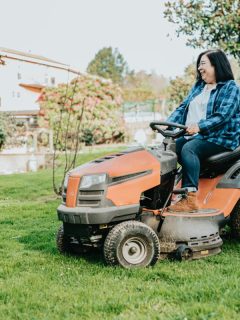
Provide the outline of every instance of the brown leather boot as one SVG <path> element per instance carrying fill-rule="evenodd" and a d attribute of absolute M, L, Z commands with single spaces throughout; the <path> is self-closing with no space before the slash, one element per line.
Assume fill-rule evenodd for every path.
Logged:
<path fill-rule="evenodd" d="M 196 192 L 189 192 L 186 197 L 183 198 L 178 202 L 174 205 L 173 205 L 168 208 L 168 211 L 175 212 L 194 212 L 198 210 L 199 208 Z"/>

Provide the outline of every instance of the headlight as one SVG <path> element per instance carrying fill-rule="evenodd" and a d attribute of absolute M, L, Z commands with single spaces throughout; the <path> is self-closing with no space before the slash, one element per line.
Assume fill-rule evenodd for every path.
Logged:
<path fill-rule="evenodd" d="M 106 180 L 106 174 L 97 174 L 95 175 L 87 175 L 82 177 L 81 179 L 80 188 L 88 188 L 94 185 L 100 184 L 105 182 Z"/>

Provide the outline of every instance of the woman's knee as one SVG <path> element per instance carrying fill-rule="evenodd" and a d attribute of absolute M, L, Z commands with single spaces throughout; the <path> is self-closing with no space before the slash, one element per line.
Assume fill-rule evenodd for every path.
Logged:
<path fill-rule="evenodd" d="M 176 153 L 179 159 L 181 156 L 181 152 L 183 147 L 186 143 L 186 141 L 182 136 L 180 139 L 179 137 L 176 141 Z"/>
<path fill-rule="evenodd" d="M 181 159 L 185 160 L 183 159 L 189 160 L 193 157 L 198 157 L 194 143 L 190 142 L 187 142 L 189 143 L 186 143 L 183 147 L 181 151 Z"/>

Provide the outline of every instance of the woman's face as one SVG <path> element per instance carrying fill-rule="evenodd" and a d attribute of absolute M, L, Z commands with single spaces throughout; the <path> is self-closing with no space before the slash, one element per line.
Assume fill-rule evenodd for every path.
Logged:
<path fill-rule="evenodd" d="M 200 62 L 198 68 L 199 71 L 201 75 L 202 80 L 209 84 L 214 84 L 216 83 L 215 70 L 213 66 L 212 66 L 210 61 L 207 55 L 203 55 L 200 60 Z"/>

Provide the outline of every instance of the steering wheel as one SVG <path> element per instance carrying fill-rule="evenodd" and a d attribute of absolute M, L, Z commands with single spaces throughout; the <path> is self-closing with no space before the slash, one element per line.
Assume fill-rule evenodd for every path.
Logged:
<path fill-rule="evenodd" d="M 175 139 L 185 134 L 186 132 L 187 126 L 180 124 L 171 122 L 161 121 L 155 121 L 150 123 L 150 126 L 152 130 L 162 134 L 165 137 L 170 137 L 174 139 Z M 176 132 L 167 129 L 169 128 L 169 127 L 174 129 L 175 128 L 179 128 L 180 130 Z M 168 128 L 166 129 L 161 128 L 160 126 L 167 126 Z"/>

